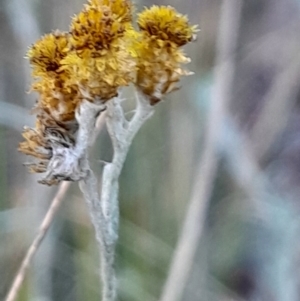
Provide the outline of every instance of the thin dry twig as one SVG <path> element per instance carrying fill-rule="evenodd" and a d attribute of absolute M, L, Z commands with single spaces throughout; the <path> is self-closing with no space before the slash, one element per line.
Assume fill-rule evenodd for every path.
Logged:
<path fill-rule="evenodd" d="M 227 104 L 230 98 L 235 64 L 234 63 L 234 56 L 237 40 L 242 2 L 241 0 L 224 0 L 221 12 L 221 18 L 219 28 L 219 38 L 217 48 L 217 60 L 215 70 L 215 86 L 213 91 L 211 109 L 208 118 L 208 125 L 206 140 L 203 153 L 191 198 L 181 234 L 173 257 L 169 274 L 160 301 L 174 301 L 181 300 L 193 263 L 198 244 L 203 231 L 205 216 L 211 194 L 218 161 L 217 153 L 218 145 L 218 140 L 220 135 Z"/>
<path fill-rule="evenodd" d="M 60 186 L 53 200 L 52 201 L 50 206 L 40 227 L 37 234 L 27 252 L 17 273 L 10 289 L 5 300 L 6 301 L 14 301 L 16 298 L 24 279 L 25 274 L 31 263 L 33 258 L 36 253 L 52 223 L 53 219 L 61 204 L 67 191 L 68 191 L 71 182 L 63 182 Z"/>

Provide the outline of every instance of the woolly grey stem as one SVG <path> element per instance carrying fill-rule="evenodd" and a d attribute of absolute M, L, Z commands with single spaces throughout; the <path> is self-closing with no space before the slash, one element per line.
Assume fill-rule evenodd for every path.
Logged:
<path fill-rule="evenodd" d="M 96 120 L 101 111 L 105 110 L 105 104 L 98 104 L 92 103 L 86 100 L 84 100 L 76 112 L 76 118 L 79 124 L 79 128 L 76 140 L 75 154 L 79 157 L 83 157 L 87 152 L 88 147 L 89 147 L 92 140 Z"/>
<path fill-rule="evenodd" d="M 118 180 L 129 149 L 134 137 L 140 128 L 144 123 L 153 113 L 153 108 L 146 99 L 137 97 L 137 104 L 136 111 L 130 122 L 127 121 L 120 103 L 121 100 L 116 98 L 108 102 L 107 107 L 106 120 L 108 131 L 113 143 L 114 153 L 112 162 L 107 164 L 104 168 L 102 179 L 102 184 L 101 199 L 99 195 L 96 180 L 94 175 L 90 168 L 86 156 L 82 163 L 87 173 L 86 177 L 81 181 L 80 186 L 87 203 L 92 222 L 95 228 L 97 241 L 100 249 L 101 265 L 101 274 L 103 285 L 103 301 L 112 301 L 116 300 L 117 294 L 117 290 L 114 267 L 115 248 L 118 237 L 119 211 L 118 198 L 118 188 L 119 190 Z M 84 118 L 80 109 L 77 119 L 79 123 L 79 131 L 78 138 L 83 139 L 81 145 L 88 146 L 87 142 L 93 130 L 93 121 L 92 123 L 93 114 L 86 114 Z"/>
<path fill-rule="evenodd" d="M 136 99 L 137 103 L 136 107 L 136 111 L 130 122 L 127 122 L 122 108 L 120 104 L 120 99 L 114 99 L 107 104 L 107 114 L 106 118 L 108 131 L 113 143 L 114 153 L 112 162 L 105 166 L 103 174 L 101 199 L 103 203 L 104 216 L 111 221 L 108 225 L 112 241 L 113 244 L 117 240 L 118 234 L 118 180 L 129 149 L 136 134 L 145 121 L 153 115 L 153 108 L 147 100 L 137 94 L 136 95 Z"/>
<path fill-rule="evenodd" d="M 89 169 L 88 173 L 85 179 L 81 181 L 79 186 L 82 191 L 87 204 L 92 223 L 95 229 L 96 235 L 96 240 L 97 240 L 100 253 L 101 265 L 101 275 L 103 286 L 102 285 L 103 293 L 103 301 L 108 301 L 115 300 L 116 294 L 116 285 L 114 267 L 114 247 L 109 243 L 110 233 L 108 233 L 107 221 L 104 216 L 99 194 L 98 190 L 97 181 L 92 171 Z M 88 169 L 88 161 L 86 161 L 86 166 Z"/>
<path fill-rule="evenodd" d="M 84 100 L 76 114 L 76 118 L 79 124 L 79 128 L 76 143 L 75 152 L 74 152 L 81 161 L 80 163 L 81 169 L 85 172 L 85 176 L 79 184 L 79 186 L 82 191 L 87 204 L 92 223 L 95 229 L 97 242 L 99 247 L 101 263 L 101 274 L 103 285 L 103 301 L 107 301 L 114 300 L 116 295 L 116 288 L 114 270 L 113 264 L 114 260 L 114 249 L 111 245 L 110 240 L 110 233 L 108 233 L 107 221 L 106 220 L 103 213 L 102 202 L 101 203 L 98 190 L 97 181 L 89 165 L 87 153 L 88 153 L 88 147 L 93 136 L 95 122 L 99 112 L 103 110 L 104 105 L 98 105 Z"/>
<path fill-rule="evenodd" d="M 103 280 L 109 280 L 109 277 L 104 273 L 108 271 L 113 272 L 114 257 L 115 249 L 118 237 L 119 213 L 118 194 L 119 187 L 118 180 L 130 146 L 137 132 L 147 119 L 150 118 L 153 113 L 153 108 L 146 99 L 137 97 L 137 103 L 136 112 L 129 123 L 125 118 L 124 113 L 120 103 L 121 100 L 116 98 L 110 101 L 107 105 L 107 111 L 106 120 L 108 131 L 113 143 L 114 153 L 112 162 L 107 164 L 104 168 L 102 180 L 102 186 L 101 199 L 104 217 L 105 217 L 108 236 L 105 238 L 107 249 L 106 247 L 103 251 L 107 253 L 101 256 L 106 261 L 103 263 L 102 276 Z M 111 292 L 108 290 L 103 292 L 103 300 L 108 301 L 113 301 L 116 297 L 116 287 L 106 285 L 106 287 L 115 290 Z"/>

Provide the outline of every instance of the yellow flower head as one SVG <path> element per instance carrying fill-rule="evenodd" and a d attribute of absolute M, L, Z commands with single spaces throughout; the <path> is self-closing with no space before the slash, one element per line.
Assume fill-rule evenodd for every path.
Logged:
<path fill-rule="evenodd" d="M 84 9 L 76 16 L 74 18 L 71 24 L 71 39 L 70 37 L 71 50 L 75 50 L 78 55 L 83 58 L 89 58 L 92 56 L 97 56 L 104 55 L 111 46 L 112 42 L 124 35 L 125 27 L 115 19 L 109 7 L 105 6 L 86 5 Z"/>
<path fill-rule="evenodd" d="M 113 1 L 103 0 L 91 0 L 79 14 L 74 17 L 71 25 L 70 52 L 62 62 L 63 66 L 61 70 L 65 70 L 71 75 L 68 81 L 69 85 L 77 85 L 80 91 L 86 91 L 92 98 L 99 97 L 102 101 L 106 101 L 117 95 L 117 89 L 121 86 L 128 85 L 132 80 L 132 74 L 134 63 L 127 48 L 125 33 L 129 25 L 124 24 L 129 21 L 131 17 L 131 7 L 126 0 L 117 0 Z"/>
<path fill-rule="evenodd" d="M 167 6 L 153 6 L 149 9 L 146 9 L 138 15 L 138 19 L 137 23 L 141 31 L 147 35 L 154 37 L 161 40 L 175 43 L 178 46 L 182 46 L 193 40 L 196 32 L 196 26 L 190 26 L 187 17 L 177 12 L 173 7 Z"/>
<path fill-rule="evenodd" d="M 94 57 L 84 59 L 79 57 L 75 52 L 70 53 L 63 61 L 64 65 L 63 68 L 69 71 L 72 75 L 69 81 L 70 85 L 77 84 L 82 93 L 82 97 L 92 101 L 97 98 L 102 101 L 106 101 L 116 96 L 119 87 L 128 85 L 132 81 L 134 66 L 134 62 L 122 43 L 119 43 L 105 53 L 101 56 L 93 58 Z"/>
<path fill-rule="evenodd" d="M 69 38 L 68 34 L 57 31 L 53 33 L 45 35 L 30 48 L 27 55 L 33 68 L 33 75 L 38 79 L 32 84 L 31 89 L 39 93 L 40 97 L 36 107 L 47 111 L 58 121 L 63 122 L 68 121 L 74 118 L 74 112 L 78 99 L 76 98 L 77 90 L 75 86 L 66 85 L 66 83 L 69 78 L 69 74 L 65 71 L 61 69 L 62 65 L 61 64 L 68 51 L 68 46 Z"/>
<path fill-rule="evenodd" d="M 53 33 L 45 35 L 32 46 L 27 53 L 27 57 L 32 65 L 33 71 L 33 76 L 38 77 L 45 77 L 53 76 L 57 75 L 61 60 L 66 54 L 68 42 L 68 34 L 57 31 Z"/>
<path fill-rule="evenodd" d="M 169 6 L 154 6 L 149 9 L 145 9 L 138 17 L 138 23 L 140 30 L 140 37 L 132 44 L 133 52 L 137 59 L 137 70 L 136 85 L 143 93 L 149 97 L 151 104 L 159 102 L 164 95 L 178 89 L 177 84 L 182 76 L 192 74 L 181 68 L 181 64 L 186 63 L 190 61 L 179 48 L 180 47 L 193 40 L 197 27 L 189 25 L 187 17 L 180 14 L 173 8 Z"/>

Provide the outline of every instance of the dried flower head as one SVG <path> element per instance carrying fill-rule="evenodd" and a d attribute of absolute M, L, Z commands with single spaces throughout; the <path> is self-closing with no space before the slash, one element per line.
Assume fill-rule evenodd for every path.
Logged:
<path fill-rule="evenodd" d="M 114 40 L 123 35 L 125 29 L 120 23 L 115 20 L 111 11 L 108 6 L 102 6 L 86 5 L 83 11 L 74 17 L 72 21 L 70 30 L 71 36 L 70 40 L 71 50 L 75 50 L 78 55 L 83 58 L 89 58 L 92 56 L 105 54 Z"/>
<path fill-rule="evenodd" d="M 177 89 L 176 83 L 180 80 L 181 76 L 193 74 L 192 73 L 182 69 L 180 64 L 187 63 L 190 61 L 179 48 L 195 38 L 196 27 L 189 25 L 187 17 L 180 14 L 173 8 L 169 6 L 154 6 L 149 9 L 145 9 L 138 17 L 138 24 L 141 32 L 140 39 L 133 46 L 137 60 L 137 71 L 136 84 L 140 90 L 150 98 L 151 105 L 161 101 L 162 96 Z"/>
<path fill-rule="evenodd" d="M 68 34 L 59 31 L 55 31 L 54 33 L 44 35 L 44 36 L 33 45 L 29 49 L 27 56 L 33 69 L 32 73 L 34 77 L 55 77 L 60 75 L 59 69 L 61 65 L 60 64 L 61 59 L 66 55 L 68 43 Z"/>
<path fill-rule="evenodd" d="M 30 172 L 46 172 L 49 162 L 52 157 L 54 148 L 58 145 L 69 148 L 75 145 L 75 135 L 77 128 L 69 124 L 64 124 L 56 122 L 53 118 L 44 111 L 40 111 L 37 117 L 35 128 L 25 127 L 22 135 L 25 140 L 19 144 L 19 151 L 20 151 L 27 155 L 30 155 L 38 159 L 38 161 L 33 163 L 28 164 Z"/>
<path fill-rule="evenodd" d="M 48 147 L 45 139 L 44 139 L 42 131 L 38 129 L 39 128 L 33 129 L 28 127 L 24 127 L 24 130 L 22 135 L 25 140 L 25 141 L 20 143 L 19 148 L 19 150 L 28 155 L 30 155 L 42 160 L 49 160 L 51 156 L 51 151 L 49 147 Z"/>
<path fill-rule="evenodd" d="M 182 46 L 186 44 L 194 39 L 196 30 L 196 26 L 190 26 L 187 17 L 177 12 L 173 7 L 169 6 L 157 6 L 153 5 L 150 9 L 146 9 L 138 15 L 138 20 L 137 22 L 139 27 L 142 32 L 151 37 L 155 37 L 156 39 L 170 42 L 174 43 L 178 46 Z"/>
<path fill-rule="evenodd" d="M 74 110 L 78 102 L 77 91 L 78 90 L 75 86 L 67 85 L 67 81 L 70 75 L 69 73 L 61 69 L 61 64 L 62 60 L 67 54 L 69 39 L 69 35 L 66 33 L 56 31 L 53 33 L 45 35 L 30 48 L 27 54 L 32 67 L 32 73 L 36 81 L 32 85 L 32 90 L 37 92 L 40 94 L 36 107 L 47 111 L 48 114 L 52 115 L 55 120 L 62 122 L 74 119 Z"/>
<path fill-rule="evenodd" d="M 128 1 L 117 1 L 110 3 L 115 11 L 121 14 L 120 16 L 113 12 L 109 6 L 101 5 L 102 1 L 91 1 L 90 4 L 85 6 L 84 10 L 74 17 L 71 25 L 70 52 L 62 61 L 63 66 L 61 70 L 65 70 L 72 75 L 68 82 L 72 85 L 76 84 L 80 87 L 80 91 L 87 91 L 94 98 L 96 97 L 104 102 L 116 96 L 118 88 L 129 84 L 132 80 L 132 73 L 134 69 L 134 63 L 127 49 L 125 36 L 126 26 L 118 20 L 120 19 L 124 21 L 129 19 L 128 12 L 125 17 L 121 4 Z"/>

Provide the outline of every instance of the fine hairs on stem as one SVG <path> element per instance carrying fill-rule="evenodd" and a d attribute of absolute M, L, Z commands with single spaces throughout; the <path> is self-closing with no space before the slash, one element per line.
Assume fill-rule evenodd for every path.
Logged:
<path fill-rule="evenodd" d="M 106 122 L 109 134 L 111 138 L 114 152 L 112 162 L 105 165 L 102 178 L 102 186 L 101 197 L 99 196 L 96 178 L 88 166 L 88 161 L 86 160 L 87 167 L 89 172 L 86 178 L 80 182 L 80 186 L 86 201 L 95 231 L 100 250 L 101 264 L 101 272 L 103 287 L 103 301 L 110 301 L 116 299 L 116 284 L 114 266 L 115 247 L 118 239 L 119 210 L 118 201 L 118 179 L 131 144 L 137 132 L 147 119 L 151 117 L 154 111 L 153 107 L 138 93 L 136 93 L 136 110 L 134 115 L 130 121 L 127 121 L 120 103 L 120 99 L 116 98 L 107 105 Z"/>
<path fill-rule="evenodd" d="M 20 143 L 19 150 L 25 154 L 35 157 L 36 161 L 26 164 L 32 172 L 44 173 L 44 177 L 38 182 L 48 185 L 55 185 L 63 181 L 71 181 L 78 182 L 85 199 L 95 232 L 101 259 L 102 301 L 115 301 L 117 297 L 117 289 L 114 265 L 115 249 L 118 238 L 119 216 L 118 194 L 119 190 L 119 178 L 129 149 L 135 136 L 144 123 L 153 115 L 155 106 L 167 94 L 178 89 L 177 84 L 183 76 L 193 74 L 182 68 L 182 64 L 189 63 L 190 59 L 182 52 L 181 47 L 196 39 L 197 26 L 190 25 L 187 17 L 179 13 L 170 6 L 154 6 L 144 9 L 137 17 L 138 32 L 133 27 L 133 3 L 129 0 L 108 1 L 104 0 L 88 0 L 82 11 L 72 19 L 69 32 L 56 31 L 45 35 L 30 48 L 27 55 L 31 65 L 34 81 L 31 88 L 40 95 L 33 111 L 37 114 L 35 128 L 25 127 L 23 133 L 24 141 Z M 93 143 L 96 120 L 104 110 L 107 129 L 113 146 L 112 161 L 105 164 L 102 177 L 101 193 L 98 187 L 96 177 L 90 167 L 88 156 L 89 147 Z M 121 89 L 131 84 L 135 86 L 136 107 L 131 118 L 127 120 L 121 104 L 122 100 L 117 96 Z"/>

